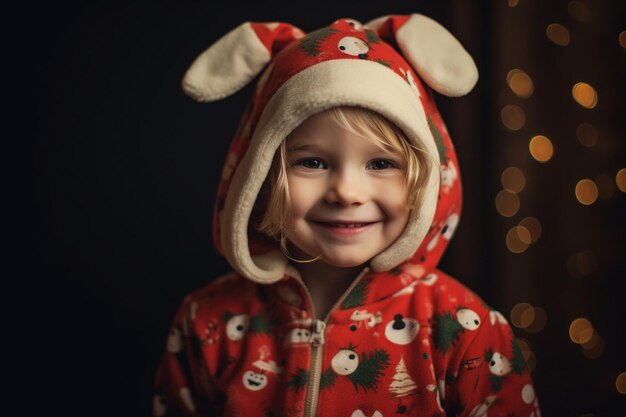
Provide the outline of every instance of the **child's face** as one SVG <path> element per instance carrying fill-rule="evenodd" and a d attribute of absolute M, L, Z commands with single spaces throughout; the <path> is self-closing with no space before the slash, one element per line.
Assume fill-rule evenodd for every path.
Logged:
<path fill-rule="evenodd" d="M 397 239 L 406 226 L 410 210 L 406 203 L 407 188 L 402 168 L 405 163 L 403 155 L 380 148 L 373 143 L 340 127 L 324 112 L 309 118 L 294 131 L 287 140 L 287 159 L 289 166 L 287 173 L 294 222 L 285 233 L 287 239 L 301 251 L 300 256 L 307 259 L 321 255 L 321 261 L 336 267 L 353 267 L 365 263 L 385 249 Z M 354 228 L 340 227 L 338 223 L 358 224 Z"/>

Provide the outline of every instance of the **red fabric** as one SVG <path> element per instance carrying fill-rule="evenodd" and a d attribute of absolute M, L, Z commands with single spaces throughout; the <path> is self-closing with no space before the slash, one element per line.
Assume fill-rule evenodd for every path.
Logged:
<path fill-rule="evenodd" d="M 319 417 L 352 416 L 360 409 L 367 417 L 378 411 L 383 416 L 401 415 L 416 416 L 531 416 L 539 413 L 530 375 L 519 350 L 515 353 L 512 331 L 508 324 L 500 322 L 481 299 L 453 278 L 437 270 L 419 278 L 413 274 L 412 264 L 406 263 L 387 273 L 365 274 L 359 282 L 366 284 L 356 292 L 367 295 L 362 300 L 357 296 L 347 298 L 358 301 L 347 308 L 343 305 L 331 312 L 325 334 L 322 368 L 324 386 L 320 391 L 317 413 Z M 239 416 L 302 416 L 308 384 L 298 377 L 309 371 L 311 346 L 308 342 L 290 343 L 297 329 L 310 330 L 311 305 L 299 281 L 287 276 L 279 283 L 264 286 L 232 274 L 194 293 L 184 301 L 174 321 L 168 344 L 157 378 L 156 393 L 166 399 L 169 412 L 191 416 L 202 415 L 189 409 L 178 394 L 186 386 L 193 395 L 194 408 L 210 415 Z M 333 358 L 342 356 L 347 348 L 359 357 L 359 366 L 348 376 L 334 371 Z M 408 382 L 407 376 L 413 383 L 405 396 L 399 396 L 390 390 L 395 378 Z M 243 381 L 247 376 L 263 375 L 268 384 L 255 392 Z M 398 317 L 420 326 L 414 337 L 409 328 L 392 330 Z M 258 366 L 258 361 L 276 365 L 277 373 Z M 368 315 L 379 316 L 380 321 L 354 320 Z M 238 321 L 245 324 L 240 332 L 235 329 Z M 405 294 L 393 296 L 403 289 Z"/>
<path fill-rule="evenodd" d="M 459 416 L 500 416 L 539 417 L 540 413 L 529 373 L 509 325 L 474 293 L 438 269 L 437 265 L 459 221 L 461 210 L 462 190 L 457 160 L 453 145 L 432 96 L 402 57 L 373 31 L 368 33 L 349 20 L 341 19 L 331 25 L 317 43 L 308 42 L 315 33 L 281 47 L 259 80 L 250 105 L 245 111 L 231 145 L 223 171 L 214 213 L 214 239 L 219 252 L 219 217 L 233 172 L 246 151 L 251 134 L 267 101 L 288 78 L 316 63 L 331 59 L 369 59 L 386 66 L 412 86 L 420 97 L 439 151 L 442 173 L 437 209 L 429 232 L 411 259 L 388 271 L 364 274 L 341 304 L 330 313 L 324 335 L 322 373 L 317 412 L 318 417 Z M 191 294 L 182 304 L 173 322 L 163 358 L 158 369 L 155 388 L 155 415 L 286 416 L 303 416 L 311 362 L 311 334 L 316 317 L 312 317 L 311 303 L 300 280 L 286 275 L 280 282 L 270 285 L 257 284 L 233 273 Z M 350 56 L 336 47 L 345 36 L 355 37 L 368 44 L 369 50 L 362 56 Z M 266 242 L 251 234 L 250 241 L 251 253 L 261 253 L 269 248 Z M 397 17 L 381 27 L 381 31 L 399 27 L 407 18 Z M 272 28 L 265 26 L 258 31 L 264 38 Z M 281 24 L 273 29 L 283 31 L 292 28 Z"/>

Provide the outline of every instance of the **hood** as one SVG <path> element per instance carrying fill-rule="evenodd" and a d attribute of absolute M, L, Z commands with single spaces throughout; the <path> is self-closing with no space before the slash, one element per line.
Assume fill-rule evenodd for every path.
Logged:
<path fill-rule="evenodd" d="M 352 19 L 340 19 L 326 27 L 307 34 L 287 23 L 245 23 L 224 36 L 199 56 L 186 73 L 182 83 L 184 91 L 198 101 L 214 101 L 234 93 L 262 72 L 230 146 L 223 169 L 213 216 L 213 235 L 216 248 L 240 274 L 255 282 L 270 283 L 280 280 L 285 274 L 287 262 L 274 241 L 254 230 L 250 224 L 253 207 L 277 148 L 289 133 L 310 116 L 336 106 L 360 106 L 378 112 L 402 129 L 409 141 L 424 148 L 437 162 L 426 185 L 422 207 L 412 211 L 406 228 L 396 241 L 369 262 L 372 272 L 390 271 L 403 263 L 411 263 L 413 269 L 428 271 L 437 265 L 458 224 L 461 211 L 461 183 L 456 155 L 447 130 L 436 107 L 431 89 L 448 96 L 460 96 L 470 91 L 478 79 L 474 62 L 456 39 L 443 26 L 424 16 L 415 14 L 407 16 L 385 16 L 363 25 Z"/>

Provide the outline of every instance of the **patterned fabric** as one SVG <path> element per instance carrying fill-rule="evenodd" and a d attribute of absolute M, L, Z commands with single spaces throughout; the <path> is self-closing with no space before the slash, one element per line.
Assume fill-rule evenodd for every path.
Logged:
<path fill-rule="evenodd" d="M 366 29 L 350 19 L 341 19 L 326 28 L 304 35 L 287 24 L 253 24 L 253 28 L 266 47 L 279 49 L 260 80 L 233 140 L 222 173 L 214 215 L 214 241 L 220 250 L 219 218 L 234 170 L 243 157 L 262 110 L 277 89 L 294 74 L 319 62 L 334 59 L 372 60 L 392 70 L 409 84 L 422 102 L 441 163 L 441 179 L 436 212 L 428 233 L 411 258 L 387 271 L 373 272 L 367 268 L 358 276 L 326 318 L 313 317 L 312 302 L 298 274 L 290 268 L 279 282 L 267 285 L 255 283 L 234 271 L 186 297 L 173 321 L 155 383 L 154 416 L 252 416 L 387 417 L 398 415 L 417 416 L 501 416 L 540 417 L 540 411 L 528 368 L 506 319 L 455 279 L 435 268 L 458 224 L 461 211 L 461 184 L 455 150 L 430 92 L 391 45 L 381 40 L 385 32 L 394 31 L 407 19 L 397 17 L 377 30 Z M 274 247 L 270 241 L 250 231 L 250 253 L 262 253 Z M 321 350 L 321 362 L 313 356 Z M 273 42 L 262 41 L 272 35 Z M 276 38 L 283 40 L 277 48 Z"/>
<path fill-rule="evenodd" d="M 329 314 L 325 331 L 319 379 L 320 386 L 317 417 L 352 416 L 539 416 L 539 408 L 528 369 L 508 324 L 501 314 L 492 310 L 476 295 L 454 279 L 436 269 L 424 275 L 413 263 L 407 262 L 386 273 L 363 274 L 340 305 Z M 310 379 L 311 353 L 315 319 L 311 315 L 311 303 L 300 281 L 287 275 L 278 284 L 260 285 L 232 273 L 187 297 L 176 316 L 167 341 L 167 349 L 158 370 L 155 399 L 155 415 L 303 416 Z"/>

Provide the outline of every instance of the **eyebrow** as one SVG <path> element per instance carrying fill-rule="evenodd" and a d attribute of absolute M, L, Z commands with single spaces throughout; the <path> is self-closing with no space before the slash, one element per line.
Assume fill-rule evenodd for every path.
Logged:
<path fill-rule="evenodd" d="M 318 150 L 321 148 L 317 145 L 313 144 L 302 144 L 298 146 L 294 146 L 290 147 L 288 144 L 286 151 L 287 149 L 287 152 L 297 151 L 306 150 Z"/>

